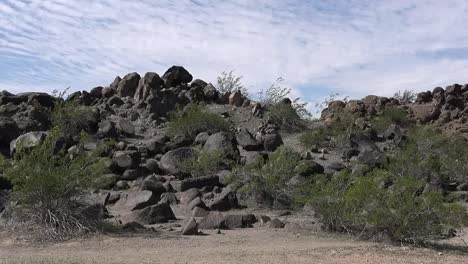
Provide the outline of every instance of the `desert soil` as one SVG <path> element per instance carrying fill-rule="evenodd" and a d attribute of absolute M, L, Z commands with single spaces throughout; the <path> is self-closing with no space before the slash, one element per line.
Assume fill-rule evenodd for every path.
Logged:
<path fill-rule="evenodd" d="M 37 263 L 45 264 L 118 263 L 132 264 L 155 263 L 217 263 L 341 263 L 345 264 L 358 263 L 376 263 L 380 264 L 395 263 L 457 263 L 468 263 L 468 254 L 451 251 L 437 251 L 433 249 L 391 246 L 379 243 L 363 242 L 342 238 L 300 234 L 288 231 L 263 228 L 246 229 L 223 231 L 221 235 L 213 231 L 206 232 L 204 236 L 183 237 L 174 235 L 144 235 L 129 237 L 103 236 L 54 244 L 47 244 L 41 245 L 21 244 L 4 238 L 0 240 L 0 263 L 20 263 L 24 264 Z"/>

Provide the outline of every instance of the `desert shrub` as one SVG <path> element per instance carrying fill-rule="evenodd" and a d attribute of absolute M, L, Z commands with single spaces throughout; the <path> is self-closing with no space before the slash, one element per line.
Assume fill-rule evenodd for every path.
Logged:
<path fill-rule="evenodd" d="M 199 177 L 211 175 L 221 170 L 229 168 L 233 165 L 231 161 L 228 160 L 223 157 L 223 153 L 219 151 L 203 151 L 203 150 L 193 157 L 193 158 L 183 162 L 182 166 L 183 170 L 188 172 L 194 177 Z"/>
<path fill-rule="evenodd" d="M 241 175 L 245 181 L 242 190 L 255 196 L 260 201 L 270 206 L 279 207 L 287 207 L 291 205 L 293 196 L 293 190 L 289 189 L 286 183 L 295 175 L 294 170 L 300 159 L 300 155 L 292 149 L 286 146 L 282 146 L 272 153 L 266 162 L 262 159 L 246 168 L 243 168 Z"/>
<path fill-rule="evenodd" d="M 323 127 L 318 127 L 316 128 L 307 130 L 301 134 L 301 135 L 299 139 L 302 145 L 309 148 L 312 147 L 317 147 L 321 146 L 325 144 L 327 140 L 327 130 Z"/>
<path fill-rule="evenodd" d="M 407 134 L 406 139 L 399 150 L 392 157 L 389 168 L 395 175 L 402 176 L 406 176 L 410 175 L 419 179 L 423 179 L 427 182 L 436 183 L 442 186 L 454 181 L 461 183 L 468 181 L 468 143 L 465 139 L 455 136 L 448 136 L 437 130 L 427 127 L 413 127 Z"/>
<path fill-rule="evenodd" d="M 393 97 L 394 98 L 398 100 L 402 103 L 410 103 L 414 102 L 416 98 L 416 94 L 414 91 L 410 90 L 405 90 L 403 91 L 399 91 L 394 94 Z"/>
<path fill-rule="evenodd" d="M 78 101 L 74 100 L 69 101 L 65 101 L 64 97 L 68 89 L 61 92 L 54 91 L 53 95 L 58 97 L 54 110 L 50 112 L 52 127 L 56 127 L 63 135 L 72 135 L 74 136 L 79 135 L 83 131 L 90 132 L 96 129 L 97 125 L 97 119 L 96 114 L 91 107 L 87 106 L 80 105 Z"/>
<path fill-rule="evenodd" d="M 228 123 L 219 114 L 213 113 L 207 111 L 204 106 L 195 104 L 189 104 L 182 110 L 177 111 L 170 116 L 170 121 L 168 126 L 168 130 L 169 134 L 173 135 L 178 134 L 184 134 L 190 136 L 195 136 L 201 132 L 214 132 L 225 131 L 229 129 Z"/>
<path fill-rule="evenodd" d="M 267 90 L 263 90 L 259 93 L 260 103 L 268 109 L 270 113 L 270 118 L 278 125 L 284 128 L 289 128 L 289 129 L 303 126 L 305 119 L 309 119 L 311 117 L 311 113 L 307 109 L 307 103 L 300 101 L 300 98 L 296 98 L 289 104 L 284 102 L 288 97 L 292 89 L 282 86 L 284 79 L 278 78 Z"/>
<path fill-rule="evenodd" d="M 229 72 L 222 72 L 217 78 L 217 85 L 216 87 L 220 92 L 224 93 L 228 92 L 230 93 L 234 92 L 239 91 L 245 96 L 248 96 L 248 91 L 246 87 L 242 84 L 242 76 L 237 76 L 232 70 Z"/>
<path fill-rule="evenodd" d="M 343 103 L 347 103 L 349 99 L 349 96 L 344 96 L 339 93 L 332 93 L 326 97 L 321 101 L 317 102 L 316 101 L 314 105 L 315 107 L 315 115 L 318 116 L 321 114 L 324 109 L 328 108 L 331 102 L 339 100 L 345 102 Z"/>
<path fill-rule="evenodd" d="M 352 114 L 347 111 L 344 110 L 335 112 L 332 121 L 324 127 L 320 127 L 309 129 L 302 133 L 299 139 L 304 146 L 308 148 L 318 146 L 343 147 L 349 143 L 349 139 L 351 134 L 356 132 L 360 129 L 355 126 L 356 117 Z"/>
<path fill-rule="evenodd" d="M 60 239 L 94 230 L 101 219 L 91 209 L 87 204 L 79 201 L 78 197 L 95 184 L 99 184 L 96 179 L 105 172 L 105 160 L 99 156 L 100 149 L 94 152 L 84 152 L 72 158 L 63 151 L 55 154 L 56 142 L 62 132 L 57 128 L 53 128 L 49 133 L 44 142 L 32 149 L 26 149 L 19 146 L 11 160 L 3 159 L 0 168 L 5 177 L 11 181 L 14 187 L 12 195 L 15 204 L 12 209 L 18 221 L 34 224 L 38 230 L 43 230 L 45 236 Z M 83 149 L 81 142 L 77 148 Z"/>
<path fill-rule="evenodd" d="M 372 126 L 376 129 L 376 131 L 381 133 L 385 131 L 387 129 L 393 124 L 401 126 L 408 126 L 410 123 L 407 112 L 401 109 L 395 108 L 387 108 L 383 110 L 381 114 L 375 117 L 372 122 Z"/>
<path fill-rule="evenodd" d="M 333 231 L 345 231 L 352 234 L 363 234 L 375 238 L 382 236 L 389 238 L 393 241 L 419 243 L 432 239 L 444 237 L 451 234 L 452 230 L 461 228 L 468 223 L 468 216 L 466 210 L 461 205 L 453 203 L 447 203 L 441 193 L 435 192 L 420 192 L 424 182 L 410 176 L 395 178 L 392 185 L 388 188 L 383 184 L 393 177 L 387 170 L 376 170 L 365 176 L 354 177 L 348 171 L 344 171 L 330 179 L 325 176 L 315 177 L 309 184 L 305 185 L 296 197 L 298 202 L 309 204 L 319 216 L 327 229 Z"/>
<path fill-rule="evenodd" d="M 280 126 L 285 129 L 292 129 L 299 128 L 304 126 L 304 121 L 297 112 L 294 107 L 288 104 L 277 103 L 268 107 L 270 120 L 276 124 Z"/>

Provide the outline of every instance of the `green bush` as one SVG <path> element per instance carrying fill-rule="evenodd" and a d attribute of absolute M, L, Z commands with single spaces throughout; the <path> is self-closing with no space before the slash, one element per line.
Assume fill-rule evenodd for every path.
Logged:
<path fill-rule="evenodd" d="M 365 234 L 372 237 L 385 236 L 394 241 L 419 243 L 432 239 L 445 237 L 451 234 L 452 230 L 461 228 L 468 223 L 468 215 L 466 211 L 461 205 L 453 203 L 446 203 L 441 193 L 433 192 L 426 192 L 421 194 L 420 190 L 424 186 L 424 182 L 412 177 L 397 177 L 389 188 L 385 188 L 382 182 L 386 182 L 393 177 L 387 170 L 375 170 L 366 176 L 354 177 L 348 172 L 344 171 L 330 179 L 325 176 L 317 177 L 307 185 L 305 185 L 296 197 L 298 202 L 312 206 L 321 219 L 327 229 L 333 231 L 344 231 L 354 234 Z"/>
<path fill-rule="evenodd" d="M 233 165 L 232 162 L 228 160 L 223 157 L 223 153 L 219 151 L 201 151 L 191 159 L 182 163 L 183 170 L 188 172 L 194 177 L 199 177 L 212 175 L 216 173 L 221 170 L 229 168 Z"/>
<path fill-rule="evenodd" d="M 272 121 L 279 126 L 285 129 L 293 129 L 300 128 L 304 126 L 304 121 L 293 106 L 286 104 L 278 103 L 268 107 L 269 112 L 269 116 Z"/>
<path fill-rule="evenodd" d="M 300 159 L 300 155 L 292 149 L 284 146 L 282 146 L 271 154 L 267 162 L 261 159 L 258 162 L 243 168 L 237 177 L 242 177 L 244 181 L 242 190 L 255 196 L 262 202 L 270 206 L 279 207 L 288 207 L 291 205 L 293 196 L 293 190 L 289 189 L 286 184 L 295 174 L 294 170 Z"/>
<path fill-rule="evenodd" d="M 410 103 L 414 102 L 417 96 L 415 92 L 411 90 L 405 90 L 403 91 L 399 91 L 394 94 L 393 97 L 398 100 L 402 103 Z"/>
<path fill-rule="evenodd" d="M 359 130 L 355 124 L 357 117 L 345 110 L 334 112 L 334 116 L 330 123 L 329 123 L 324 127 L 320 127 L 306 130 L 300 137 L 299 139 L 302 144 L 307 147 L 319 146 L 342 147 L 349 143 L 349 139 L 351 134 Z"/>
<path fill-rule="evenodd" d="M 242 76 L 236 76 L 233 71 L 229 71 L 231 72 L 222 72 L 217 78 L 217 88 L 221 93 L 225 93 L 227 92 L 231 93 L 233 92 L 240 91 L 244 96 L 248 96 L 248 91 L 246 87 L 242 84 Z"/>
<path fill-rule="evenodd" d="M 210 132 L 212 133 L 222 131 L 227 131 L 229 128 L 229 124 L 219 114 L 208 112 L 202 105 L 192 104 L 188 104 L 183 111 L 179 110 L 171 115 L 170 120 L 168 127 L 168 132 L 170 135 L 183 134 L 193 137 L 202 132 Z"/>
<path fill-rule="evenodd" d="M 92 230 L 96 227 L 99 220 L 97 215 L 89 215 L 85 209 L 87 205 L 81 202 L 77 198 L 95 184 L 98 184 L 97 180 L 105 171 L 105 160 L 99 156 L 100 150 L 93 152 L 80 151 L 81 154 L 72 158 L 62 150 L 60 153 L 56 153 L 56 142 L 62 132 L 55 128 L 49 132 L 44 142 L 32 149 L 23 148 L 19 146 L 14 156 L 11 160 L 2 159 L 0 169 L 6 178 L 10 180 L 14 187 L 12 196 L 17 205 L 14 209 L 24 218 L 19 220 L 36 224 L 44 231 L 47 236 L 55 238 L 63 238 Z M 81 142 L 77 148 L 83 149 Z"/>
<path fill-rule="evenodd" d="M 289 94 L 291 93 L 291 89 L 283 86 L 280 84 L 285 80 L 282 78 L 278 78 L 275 83 L 271 85 L 268 89 L 262 90 L 259 94 L 261 104 L 265 106 L 270 113 L 270 117 L 277 125 L 287 129 L 301 128 L 304 124 L 304 120 L 311 118 L 311 113 L 307 109 L 307 103 L 301 102 L 299 97 L 295 99 L 289 104 L 284 103 L 283 100 L 287 99 Z"/>
<path fill-rule="evenodd" d="M 322 127 L 317 127 L 319 128 L 310 129 L 301 134 L 300 138 L 299 139 L 302 145 L 303 145 L 308 148 L 313 147 L 317 147 L 325 145 L 326 142 L 328 138 L 327 137 L 327 131 L 326 129 Z"/>
<path fill-rule="evenodd" d="M 389 168 L 392 173 L 399 176 L 413 176 L 418 179 L 422 179 L 429 183 L 436 183 L 443 186 L 452 182 L 464 183 L 468 181 L 468 142 L 463 138 L 455 136 L 448 136 L 437 130 L 425 127 L 413 127 L 407 134 L 407 136 L 401 148 L 392 156 Z"/>
<path fill-rule="evenodd" d="M 388 129 L 392 124 L 393 124 L 405 127 L 405 126 L 409 125 L 408 113 L 405 111 L 401 109 L 395 108 L 387 108 L 383 110 L 381 114 L 373 119 L 372 124 L 373 128 L 375 128 L 377 132 L 381 133 Z"/>
<path fill-rule="evenodd" d="M 97 125 L 97 114 L 91 107 L 87 106 L 80 105 L 78 101 L 74 100 L 70 101 L 66 101 L 63 99 L 68 89 L 60 93 L 54 90 L 54 95 L 58 97 L 58 99 L 53 111 L 50 112 L 52 127 L 58 128 L 59 132 L 63 135 L 80 135 L 81 132 L 84 131 L 89 133 L 96 129 Z"/>

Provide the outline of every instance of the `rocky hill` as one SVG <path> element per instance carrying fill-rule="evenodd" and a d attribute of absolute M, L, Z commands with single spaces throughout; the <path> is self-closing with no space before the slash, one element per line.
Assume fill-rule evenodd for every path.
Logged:
<path fill-rule="evenodd" d="M 112 160 L 108 165 L 108 174 L 101 176 L 109 180 L 108 184 L 89 194 L 86 198 L 106 212 L 108 217 L 133 229 L 167 222 L 166 230 L 179 230 L 180 223 L 176 219 L 184 219 L 183 234 L 196 234 L 198 229 L 248 227 L 258 222 L 267 223 L 273 227 L 283 227 L 286 223 L 260 214 L 251 214 L 249 209 L 260 206 L 250 197 L 246 197 L 230 184 L 231 170 L 236 166 L 228 166 L 206 175 L 194 176 L 192 171 L 185 171 L 182 165 L 191 160 L 200 151 L 218 151 L 223 158 L 239 166 L 255 163 L 259 158 L 268 158 L 271 153 L 284 144 L 301 153 L 302 165 L 307 168 L 293 180 L 299 181 L 305 176 L 317 173 L 332 175 L 346 169 L 357 173 L 363 166 L 380 167 L 385 165 L 391 152 L 404 137 L 407 130 L 403 125 L 393 124 L 380 131 L 373 130 L 372 119 L 384 113 L 386 109 L 399 109 L 408 115 L 409 122 L 437 127 L 452 134 L 465 135 L 468 131 L 468 85 L 453 85 L 418 94 L 415 102 L 400 102 L 396 99 L 376 96 L 368 96 L 361 100 L 333 101 L 322 113 L 320 120 L 307 122 L 294 130 L 285 129 L 270 118 L 269 110 L 258 102 L 252 101 L 238 91 L 221 93 L 211 84 L 199 79 L 194 80 L 191 74 L 183 67 L 173 66 L 161 76 L 155 73 L 147 73 L 142 76 L 132 72 L 122 78 L 118 77 L 108 86 L 72 93 L 65 100 L 87 107 L 84 129 L 91 135 L 86 139 L 85 150 L 90 152 L 102 145 L 105 140 L 113 139 L 111 149 L 106 155 Z M 3 155 L 9 158 L 15 151 L 18 142 L 31 147 L 42 142 L 51 126 L 50 110 L 63 99 L 42 93 L 13 94 L 3 91 L 0 95 L 0 149 Z M 168 126 L 171 114 L 178 109 L 184 111 L 186 106 L 200 103 L 206 105 L 206 111 L 217 115 L 226 121 L 228 128 L 222 131 L 199 131 L 195 134 L 171 132 Z M 326 144 L 306 145 L 299 139 L 304 131 L 328 127 L 341 118 L 343 112 L 353 114 L 352 126 L 357 128 L 358 132 L 348 135 L 341 144 Z M 468 183 L 465 178 L 451 178 L 448 182 L 428 182 L 426 187 L 461 193 L 468 199 Z M 0 175 L 0 212 L 13 186 Z M 71 134 L 69 138 L 64 138 L 61 146 L 71 153 L 77 141 L 78 134 Z M 290 107 L 291 101 L 286 98 L 280 103 Z"/>

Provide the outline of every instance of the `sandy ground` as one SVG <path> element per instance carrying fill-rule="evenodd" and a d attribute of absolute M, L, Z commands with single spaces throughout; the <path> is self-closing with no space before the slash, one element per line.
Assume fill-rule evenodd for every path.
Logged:
<path fill-rule="evenodd" d="M 148 235 L 133 237 L 114 237 L 104 236 L 55 244 L 41 245 L 19 244 L 7 239 L 0 239 L 0 263 L 39 263 L 43 264 L 56 263 L 124 263 L 128 264 L 159 263 L 244 263 L 347 263 L 377 263 L 381 264 L 392 263 L 457 263 L 468 263 L 468 255 L 459 252 L 447 251 L 440 252 L 430 249 L 392 246 L 376 243 L 362 242 L 345 239 L 308 235 L 299 235 L 287 231 L 262 228 L 247 229 L 224 231 L 221 235 L 211 231 L 204 236 L 183 237 L 174 235 Z"/>

